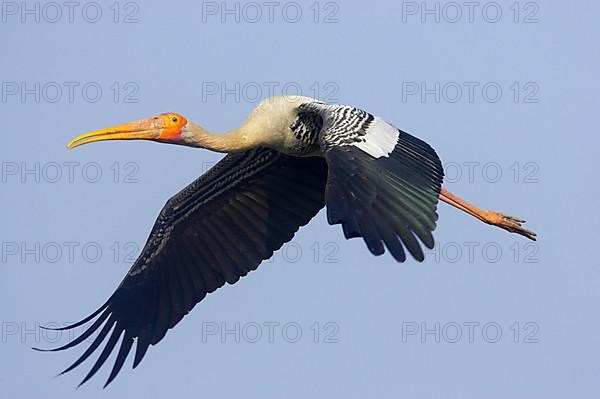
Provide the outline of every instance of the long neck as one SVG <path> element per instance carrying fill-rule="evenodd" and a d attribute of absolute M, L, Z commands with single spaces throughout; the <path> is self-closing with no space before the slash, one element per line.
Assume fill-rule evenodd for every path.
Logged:
<path fill-rule="evenodd" d="M 238 128 L 229 132 L 218 134 L 209 132 L 196 124 L 190 123 L 190 135 L 186 140 L 186 144 L 195 147 L 203 148 L 218 152 L 226 153 L 239 152 L 245 151 L 260 146 L 262 142 L 260 135 L 256 134 L 251 124 L 245 123 Z"/>

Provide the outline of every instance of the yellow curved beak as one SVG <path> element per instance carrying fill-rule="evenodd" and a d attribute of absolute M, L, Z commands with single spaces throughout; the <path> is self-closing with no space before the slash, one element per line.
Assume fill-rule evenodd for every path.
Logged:
<path fill-rule="evenodd" d="M 112 127 L 94 131 L 79 136 L 70 141 L 67 146 L 70 149 L 86 144 L 99 141 L 114 140 L 136 140 L 140 139 L 151 140 L 155 140 L 159 139 L 165 123 L 160 118 L 154 117 L 133 122 L 123 124 Z"/>

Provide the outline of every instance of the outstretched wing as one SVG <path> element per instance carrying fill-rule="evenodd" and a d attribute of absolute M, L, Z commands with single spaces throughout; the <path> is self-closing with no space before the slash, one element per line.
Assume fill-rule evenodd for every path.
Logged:
<path fill-rule="evenodd" d="M 376 255 L 384 254 L 386 246 L 395 259 L 402 262 L 406 259 L 405 247 L 416 260 L 423 261 L 424 255 L 418 240 L 431 249 L 434 244 L 432 233 L 436 226 L 437 217 L 436 208 L 443 178 L 443 169 L 440 160 L 434 150 L 425 142 L 362 110 L 350 106 L 330 105 L 316 102 L 300 105 L 302 109 L 320 113 L 323 123 L 319 138 L 319 143 L 329 168 L 329 174 L 325 193 L 328 219 L 330 224 L 341 224 L 346 238 L 362 237 L 372 253 Z"/>
<path fill-rule="evenodd" d="M 114 380 L 137 338 L 133 368 L 138 365 L 150 345 L 155 345 L 205 296 L 227 283 L 232 284 L 253 270 L 292 237 L 299 227 L 306 224 L 324 205 L 324 191 L 328 167 L 323 159 L 290 157 L 272 150 L 258 149 L 238 154 L 230 154 L 206 173 L 168 201 L 162 210 L 141 254 L 111 297 L 94 313 L 80 322 L 61 329 L 71 329 L 95 319 L 94 323 L 73 341 L 52 351 L 64 350 L 80 344 L 98 330 L 98 335 L 80 358 L 62 373 L 72 370 L 89 357 L 109 337 L 97 360 L 81 384 L 93 376 L 103 364 L 123 336 L 114 365 L 105 386 Z"/>

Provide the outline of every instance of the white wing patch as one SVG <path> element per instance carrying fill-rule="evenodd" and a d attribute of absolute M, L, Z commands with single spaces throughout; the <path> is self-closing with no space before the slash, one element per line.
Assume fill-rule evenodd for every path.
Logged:
<path fill-rule="evenodd" d="M 362 137 L 365 141 L 364 142 L 354 143 L 353 145 L 359 148 L 375 158 L 386 157 L 390 155 L 396 146 L 399 134 L 398 129 L 392 126 L 380 118 L 375 116 L 366 131 L 366 135 Z"/>

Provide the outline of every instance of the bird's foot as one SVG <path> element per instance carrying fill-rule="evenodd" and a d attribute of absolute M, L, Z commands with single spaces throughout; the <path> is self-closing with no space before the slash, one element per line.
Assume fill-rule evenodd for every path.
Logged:
<path fill-rule="evenodd" d="M 489 224 L 494 225 L 510 232 L 516 233 L 524 236 L 534 241 L 538 238 L 536 233 L 525 228 L 521 225 L 526 222 L 525 220 L 493 211 L 484 211 L 482 216 L 483 216 L 485 222 Z"/>

